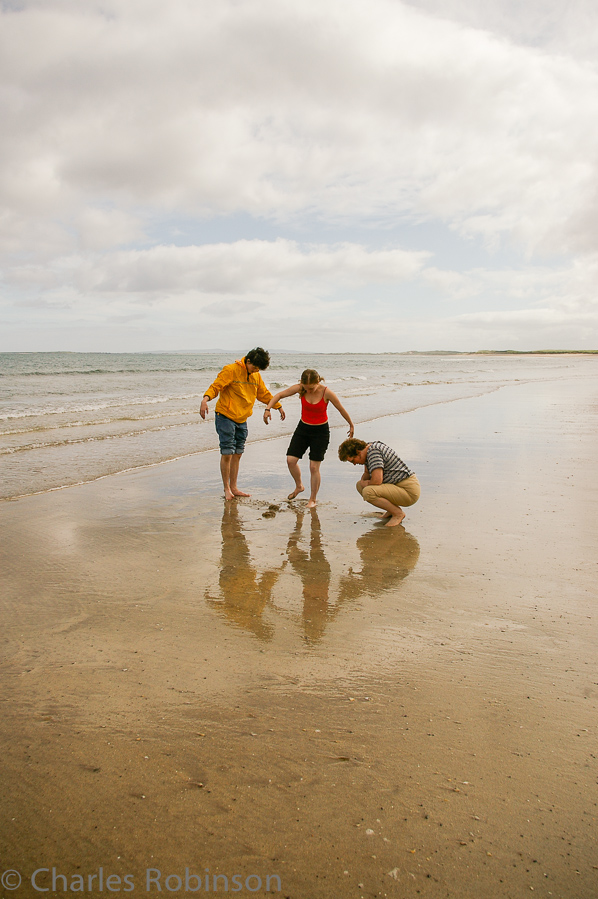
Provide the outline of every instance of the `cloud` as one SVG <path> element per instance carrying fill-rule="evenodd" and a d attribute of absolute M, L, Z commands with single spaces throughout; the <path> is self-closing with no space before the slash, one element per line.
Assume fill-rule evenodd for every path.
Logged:
<path fill-rule="evenodd" d="M 102 9 L 50 0 L 42 5 L 26 4 L 22 12 L 4 12 L 5 134 L 0 196 L 23 214 L 80 214 L 101 195 L 128 213 L 142 205 L 212 215 L 241 209 L 282 220 L 311 211 L 331 220 L 348 216 L 436 216 L 453 223 L 465 233 L 514 238 L 529 248 L 568 249 L 589 240 L 580 230 L 596 201 L 587 192 L 595 182 L 598 141 L 598 74 L 578 62 L 511 45 L 488 34 L 435 18 L 393 0 L 373 0 L 366 10 L 357 0 L 293 3 L 288 0 L 146 3 L 124 0 L 103 4 Z"/>
<path fill-rule="evenodd" d="M 303 247 L 293 241 L 280 239 L 275 241 L 249 240 L 198 246 L 156 246 L 148 249 L 72 257 L 57 260 L 54 266 L 21 266 L 12 270 L 12 283 L 35 285 L 109 294 L 154 298 L 155 293 L 169 294 L 191 291 L 209 294 L 244 294 L 256 292 L 274 293 L 291 283 L 313 282 L 324 292 L 345 285 L 355 286 L 388 282 L 396 283 L 412 278 L 419 272 L 428 256 L 425 252 L 396 249 L 369 251 L 357 244 L 320 245 Z"/>
<path fill-rule="evenodd" d="M 81 249 L 86 250 L 100 250 L 146 238 L 139 218 L 117 209 L 108 209 L 88 206 L 82 210 L 76 223 Z"/>
<path fill-rule="evenodd" d="M 511 42 L 532 47 L 540 47 L 549 53 L 567 55 L 595 63 L 598 50 L 598 8 L 593 0 L 529 0 L 524 4 L 517 0 L 487 0 L 483 3 L 472 3 L 468 0 L 406 0 L 411 6 L 442 18 L 501 36 Z"/>
<path fill-rule="evenodd" d="M 202 307 L 202 312 L 227 320 L 240 314 L 249 314 L 264 306 L 264 303 L 254 302 L 246 302 L 238 300 L 221 300 Z"/>
<path fill-rule="evenodd" d="M 426 309 L 460 341 L 469 326 L 492 327 L 552 324 L 537 314 L 543 308 L 579 326 L 583 341 L 593 315 L 598 191 L 598 74 L 591 51 L 598 44 L 597 13 L 589 2 L 491 0 L 478 5 L 461 0 L 370 0 L 366 7 L 360 0 L 218 0 L 104 0 L 100 5 L 68 0 L 26 0 L 2 9 L 0 36 L 0 227 L 3 292 L 12 317 L 17 303 L 72 307 L 91 320 L 121 314 L 128 320 L 144 304 L 159 335 L 164 309 L 179 316 L 179 340 L 186 342 L 185 316 L 192 308 L 216 323 L 227 304 L 232 321 L 252 310 L 269 311 L 284 334 L 285 313 L 309 332 L 311 314 L 333 335 L 352 331 L 356 342 L 366 333 L 355 310 L 365 301 L 391 340 L 408 316 L 421 315 L 418 334 L 427 335 Z M 480 261 L 440 265 L 415 235 L 421 222 L 444 227 Z M 209 237 L 210 221 L 239 212 L 248 224 L 245 239 Z M 205 243 L 188 239 L 174 237 L 181 222 L 202 223 Z M 266 223 L 279 239 L 255 239 L 250 223 Z"/>

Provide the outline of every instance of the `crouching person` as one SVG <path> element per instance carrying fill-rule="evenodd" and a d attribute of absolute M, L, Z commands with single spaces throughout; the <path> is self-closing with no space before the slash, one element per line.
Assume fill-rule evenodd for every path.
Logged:
<path fill-rule="evenodd" d="M 386 527 L 399 526 L 405 517 L 403 509 L 416 503 L 420 496 L 420 485 L 417 477 L 399 457 L 393 449 L 380 441 L 366 442 L 356 438 L 349 438 L 341 444 L 338 451 L 340 460 L 349 462 L 355 465 L 364 465 L 364 473 L 355 486 L 364 500 L 382 510 L 381 518 L 389 518 Z"/>

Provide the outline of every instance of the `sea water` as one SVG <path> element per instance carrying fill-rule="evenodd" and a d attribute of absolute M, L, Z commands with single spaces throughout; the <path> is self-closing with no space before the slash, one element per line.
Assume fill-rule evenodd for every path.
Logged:
<path fill-rule="evenodd" d="M 93 480 L 114 473 L 163 462 L 195 453 L 217 451 L 218 443 L 213 423 L 215 400 L 210 403 L 209 420 L 203 421 L 198 413 L 203 394 L 223 366 L 235 359 L 232 353 L 143 353 L 125 354 L 95 353 L 0 353 L 0 498 L 12 498 Z M 273 354 L 270 368 L 262 375 L 272 393 L 298 381 L 303 368 L 315 368 L 337 394 L 356 424 L 391 415 L 398 415 L 425 406 L 483 394 L 517 382 L 579 377 L 596 368 L 598 357 L 577 355 L 443 354 Z M 285 401 L 286 422 L 274 412 L 270 426 L 264 426 L 259 402 L 249 423 L 251 443 L 291 433 L 299 417 L 299 402 L 295 396 Z M 336 410 L 330 409 L 331 426 L 347 427 Z"/>

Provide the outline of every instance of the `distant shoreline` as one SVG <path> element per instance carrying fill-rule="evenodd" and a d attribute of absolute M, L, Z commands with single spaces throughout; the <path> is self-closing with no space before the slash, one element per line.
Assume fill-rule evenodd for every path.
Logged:
<path fill-rule="evenodd" d="M 463 351 L 443 350 L 407 351 L 393 352 L 389 351 L 376 353 L 359 351 L 329 352 L 323 351 L 309 352 L 309 356 L 349 356 L 353 355 L 366 356 L 458 356 L 493 355 L 598 355 L 598 350 L 550 349 L 524 350 L 504 349 L 506 350 L 475 350 Z M 0 351 L 0 356 L 31 355 L 104 355 L 117 356 L 148 355 L 231 355 L 237 358 L 243 355 L 243 350 L 204 349 L 192 350 L 157 350 L 116 351 L 90 350 L 86 351 L 58 350 Z M 306 351 L 298 350 L 270 349 L 270 354 L 299 355 L 305 355 Z"/>
<path fill-rule="evenodd" d="M 598 354 L 598 350 L 581 350 L 559 349 L 519 350 L 507 349 L 509 350 L 493 350 L 459 351 L 442 350 L 434 351 L 407 351 L 396 355 L 563 355 Z"/>

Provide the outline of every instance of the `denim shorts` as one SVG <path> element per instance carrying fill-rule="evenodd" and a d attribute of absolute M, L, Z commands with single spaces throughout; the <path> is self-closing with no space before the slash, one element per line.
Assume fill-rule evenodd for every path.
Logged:
<path fill-rule="evenodd" d="M 247 423 L 237 423 L 216 411 L 215 416 L 215 424 L 219 439 L 221 455 L 243 454 L 243 452 L 248 433 Z"/>

